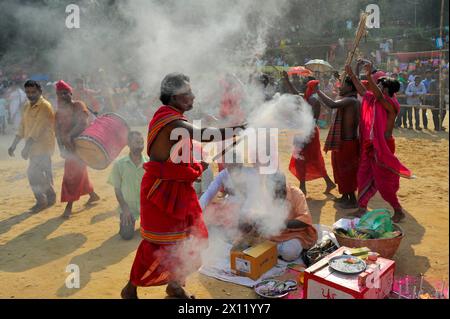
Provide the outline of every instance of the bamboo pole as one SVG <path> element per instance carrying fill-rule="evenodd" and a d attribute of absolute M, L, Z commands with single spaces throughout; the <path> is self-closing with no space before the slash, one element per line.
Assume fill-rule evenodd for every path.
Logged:
<path fill-rule="evenodd" d="M 366 23 L 368 16 L 367 12 L 362 12 L 360 16 L 360 20 L 358 26 L 355 38 L 353 43 L 352 50 L 348 53 L 347 58 L 345 65 L 351 64 L 354 58 L 356 51 L 363 36 L 366 35 Z M 341 76 L 341 82 L 342 84 L 346 75 L 346 74 L 345 70 L 344 70 Z"/>

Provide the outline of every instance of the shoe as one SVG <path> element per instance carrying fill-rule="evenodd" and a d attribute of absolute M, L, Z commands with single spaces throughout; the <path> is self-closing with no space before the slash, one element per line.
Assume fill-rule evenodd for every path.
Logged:
<path fill-rule="evenodd" d="M 422 131 L 422 128 L 420 127 L 416 127 L 417 132 L 418 131 Z"/>

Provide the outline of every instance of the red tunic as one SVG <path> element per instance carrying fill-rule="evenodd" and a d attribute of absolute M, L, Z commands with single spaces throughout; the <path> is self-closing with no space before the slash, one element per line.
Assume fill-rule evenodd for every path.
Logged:
<path fill-rule="evenodd" d="M 139 247 L 131 270 L 130 279 L 135 286 L 154 286 L 167 284 L 171 280 L 183 282 L 187 275 L 197 270 L 201 265 L 200 253 L 207 243 L 208 233 L 202 217 L 202 211 L 192 183 L 202 174 L 202 166 L 197 163 L 184 163 L 176 164 L 169 161 L 165 162 L 149 162 L 144 165 L 145 173 L 142 180 L 141 189 L 141 234 L 143 239 Z M 149 126 L 148 143 L 148 151 L 162 127 L 176 120 L 186 120 L 184 116 L 169 106 L 162 106 L 155 114 Z"/>

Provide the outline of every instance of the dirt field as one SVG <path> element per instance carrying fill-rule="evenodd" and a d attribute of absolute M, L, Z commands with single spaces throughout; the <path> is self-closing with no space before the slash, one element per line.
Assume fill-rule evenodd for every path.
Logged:
<path fill-rule="evenodd" d="M 65 206 L 60 203 L 35 216 L 24 212 L 35 203 L 25 174 L 27 163 L 21 159 L 11 159 L 7 157 L 7 148 L 13 139 L 12 135 L 0 138 L 0 259 L 0 279 L 1 285 L 0 298 L 118 298 L 121 289 L 127 281 L 137 246 L 140 240 L 137 232 L 134 240 L 122 241 L 118 234 L 118 216 L 115 210 L 117 206 L 113 189 L 106 182 L 110 169 L 102 171 L 89 170 L 96 191 L 102 198 L 98 205 L 84 210 L 85 198 L 74 204 L 74 216 L 67 222 L 60 217 Z M 397 264 L 397 274 L 416 275 L 423 272 L 428 278 L 439 280 L 448 277 L 449 226 L 448 189 L 449 142 L 447 133 L 419 132 L 398 129 L 395 133 L 397 140 L 397 154 L 401 161 L 417 175 L 417 180 L 401 180 L 400 200 L 407 214 L 406 220 L 401 224 L 406 235 L 395 257 Z M 200 298 L 257 298 L 252 290 L 206 277 L 197 273 L 189 276 L 188 289 Z M 308 184 L 308 201 L 315 223 L 330 225 L 350 211 L 336 209 L 333 201 L 322 193 L 325 187 L 321 179 Z M 78 264 L 81 272 L 81 289 L 66 289 L 65 280 L 68 275 L 65 268 L 69 264 Z M 56 190 L 60 192 L 64 161 L 56 154 L 53 159 Z M 165 298 L 164 287 L 139 289 L 140 298 Z M 282 169 L 287 172 L 291 146 L 283 139 L 279 142 L 282 150 Z M 370 203 L 371 208 L 390 207 L 377 195 Z M 328 172 L 332 176 L 330 155 L 325 156 Z M 288 173 L 290 183 L 298 184 L 294 177 Z M 321 141 L 326 137 L 326 130 L 321 130 Z M 15 157 L 20 157 L 21 144 Z"/>

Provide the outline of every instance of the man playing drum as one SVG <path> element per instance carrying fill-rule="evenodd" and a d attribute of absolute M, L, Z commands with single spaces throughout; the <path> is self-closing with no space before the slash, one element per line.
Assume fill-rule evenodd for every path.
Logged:
<path fill-rule="evenodd" d="M 82 133 L 88 125 L 89 112 L 86 106 L 82 101 L 72 101 L 72 87 L 68 84 L 61 80 L 56 85 L 56 89 L 58 105 L 58 109 L 56 113 L 56 126 L 55 130 L 58 144 L 60 149 L 61 155 L 65 160 L 64 173 L 61 195 L 61 202 L 68 202 L 62 217 L 69 218 L 72 211 L 73 202 L 78 200 L 83 195 L 89 194 L 91 196 L 86 204 L 87 206 L 99 200 L 99 196 L 94 191 L 93 186 L 89 180 L 87 166 L 74 154 L 74 139 Z"/>

